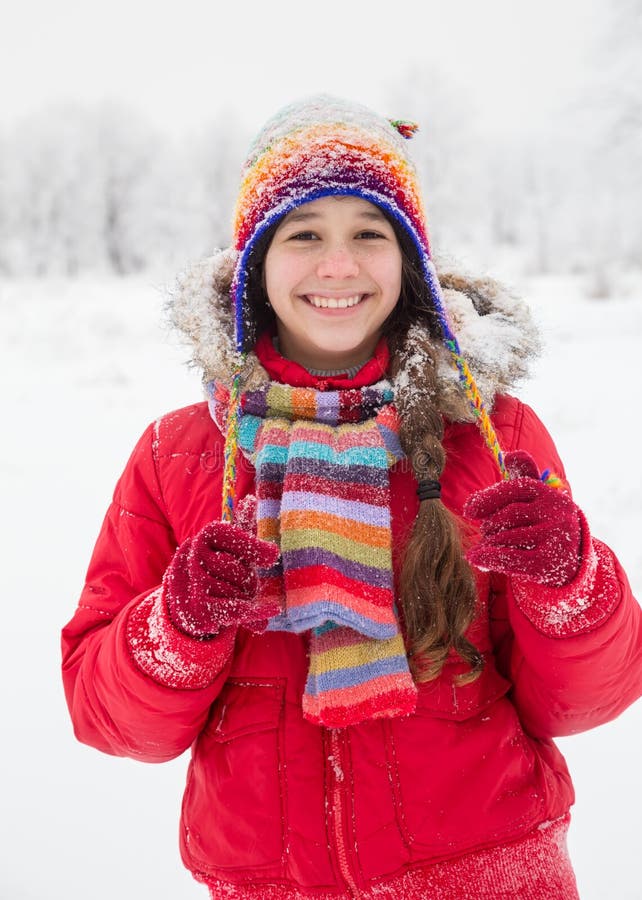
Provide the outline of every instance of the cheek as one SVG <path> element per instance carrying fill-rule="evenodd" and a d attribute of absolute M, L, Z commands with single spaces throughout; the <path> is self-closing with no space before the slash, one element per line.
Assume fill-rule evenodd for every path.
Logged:
<path fill-rule="evenodd" d="M 276 253 L 271 256 L 266 256 L 264 267 L 264 287 L 269 298 L 280 297 L 290 294 L 302 277 L 302 270 L 301 261 L 286 255 Z"/>
<path fill-rule="evenodd" d="M 396 302 L 401 292 L 402 276 L 402 270 L 401 257 L 393 256 L 377 261 L 376 272 L 373 272 L 379 284 L 385 292 L 388 297 Z"/>

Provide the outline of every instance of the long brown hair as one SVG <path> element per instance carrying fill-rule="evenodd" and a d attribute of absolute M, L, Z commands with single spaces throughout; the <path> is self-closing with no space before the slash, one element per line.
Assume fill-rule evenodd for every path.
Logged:
<path fill-rule="evenodd" d="M 439 675 L 452 649 L 470 666 L 470 670 L 455 677 L 457 684 L 464 684 L 476 680 L 483 668 L 483 657 L 465 635 L 476 614 L 477 594 L 473 572 L 464 555 L 461 523 L 438 498 L 422 501 L 405 549 L 399 585 L 399 591 L 409 650 L 409 663 L 416 682 L 430 681 Z M 447 457 L 443 447 L 444 421 L 437 404 L 438 393 L 435 348 L 441 344 L 443 335 L 419 261 L 418 254 L 407 233 L 392 221 L 402 253 L 402 288 L 399 302 L 384 325 L 391 356 L 390 375 L 393 379 L 404 369 L 404 378 L 396 382 L 395 399 L 400 421 L 400 441 L 418 482 L 426 480 L 439 481 Z M 456 287 L 449 277 L 440 277 L 442 288 Z"/>
<path fill-rule="evenodd" d="M 422 500 L 405 549 L 399 586 L 402 614 L 406 632 L 410 668 L 417 683 L 438 678 L 452 649 L 470 666 L 470 670 L 455 677 L 458 684 L 473 682 L 482 672 L 484 658 L 464 635 L 476 615 L 477 595 L 473 573 L 464 556 L 461 528 L 456 518 L 439 499 Z M 419 261 L 417 252 L 407 232 L 391 219 L 402 253 L 402 286 L 399 301 L 381 329 L 387 337 L 390 354 L 390 376 L 394 379 L 404 369 L 408 389 L 396 384 L 395 400 L 400 420 L 400 442 L 418 481 L 439 479 L 447 461 L 443 446 L 444 422 L 437 404 L 437 375 L 434 348 L 442 339 L 441 329 Z M 271 229 L 254 250 L 248 266 L 248 295 L 251 299 L 252 321 L 244 323 L 248 350 L 258 337 L 275 320 L 263 286 L 263 260 L 275 229 Z M 449 278 L 441 278 L 442 287 L 450 287 Z M 413 366 L 412 359 L 422 360 Z"/>

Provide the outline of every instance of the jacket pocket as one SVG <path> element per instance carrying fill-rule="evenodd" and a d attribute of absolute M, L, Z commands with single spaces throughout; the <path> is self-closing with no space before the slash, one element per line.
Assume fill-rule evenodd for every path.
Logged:
<path fill-rule="evenodd" d="M 388 726 L 389 753 L 397 794 L 398 826 L 407 843 L 418 852 L 437 856 L 509 835 L 539 811 L 539 801 L 534 799 L 535 771 L 533 752 L 525 752 L 521 726 L 513 705 L 505 697 L 512 684 L 497 672 L 490 658 L 477 681 L 465 686 L 454 686 L 448 664 L 437 681 L 420 684 L 416 712 L 412 716 L 390 720 Z"/>
<path fill-rule="evenodd" d="M 191 868 L 212 873 L 222 869 L 273 867 L 283 860 L 286 827 L 283 737 L 283 712 L 285 681 L 281 679 L 229 679 L 215 705 L 207 725 L 195 746 L 183 803 L 182 832 L 184 853 Z"/>

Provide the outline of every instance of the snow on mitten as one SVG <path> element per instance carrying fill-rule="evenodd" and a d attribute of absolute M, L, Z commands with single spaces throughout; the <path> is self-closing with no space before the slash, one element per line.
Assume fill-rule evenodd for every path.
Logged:
<path fill-rule="evenodd" d="M 569 584 L 578 572 L 581 563 L 582 517 L 579 509 L 567 493 L 544 483 L 541 479 L 535 462 L 527 452 L 519 450 L 505 454 L 505 464 L 510 478 L 474 493 L 468 498 L 463 511 L 467 518 L 478 520 L 481 539 L 467 554 L 468 561 L 478 569 L 524 577 L 540 584 L 559 587 Z"/>
<path fill-rule="evenodd" d="M 219 522 L 210 523 L 194 536 L 184 541 L 176 552 L 163 578 L 163 589 L 168 615 L 174 626 L 190 637 L 207 638 L 230 626 L 243 626 L 258 633 L 264 632 L 268 619 L 280 611 L 278 605 L 257 605 L 256 598 L 259 581 L 258 568 L 271 568 L 280 554 L 276 544 L 256 538 L 256 498 L 251 496 L 239 501 L 235 525 Z"/>

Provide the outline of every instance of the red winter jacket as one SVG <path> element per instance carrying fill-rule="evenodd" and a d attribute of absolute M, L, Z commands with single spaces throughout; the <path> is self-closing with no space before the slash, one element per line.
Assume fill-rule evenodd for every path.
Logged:
<path fill-rule="evenodd" d="M 146 429 L 119 480 L 92 557 L 78 610 L 63 632 L 64 680 L 77 739 L 106 752 L 152 762 L 172 759 L 191 747 L 191 760 L 182 811 L 181 850 L 184 862 L 218 897 L 369 896 L 374 885 L 390 884 L 389 897 L 429 896 L 426 889 L 392 888 L 415 871 L 477 851 L 469 859 L 483 860 L 484 849 L 515 842 L 566 814 L 575 797 L 564 759 L 551 739 L 588 729 L 617 717 L 641 692 L 642 613 L 612 552 L 585 534 L 584 564 L 574 583 L 562 589 L 546 589 L 479 573 L 480 614 L 468 633 L 487 661 L 481 677 L 470 686 L 454 687 L 451 676 L 464 667 L 450 659 L 438 680 L 420 685 L 416 713 L 410 717 L 374 720 L 340 730 L 314 726 L 302 718 L 301 700 L 307 673 L 306 636 L 283 632 L 225 634 L 205 643 L 175 632 L 160 602 L 159 583 L 177 545 L 220 515 L 223 438 L 202 402 L 167 415 Z M 447 424 L 444 442 L 448 461 L 442 477 L 442 500 L 457 514 L 470 493 L 499 479 L 494 464 L 473 424 Z M 496 397 L 493 419 L 502 447 L 527 449 L 541 467 L 564 473 L 551 438 L 532 411 L 513 397 Z M 416 481 L 403 461 L 390 471 L 396 572 L 406 537 L 417 511 Z M 237 497 L 253 490 L 253 468 L 242 459 L 238 469 Z M 473 896 L 442 885 L 430 897 Z M 563 896 L 553 892 L 518 893 L 523 897 Z"/>

